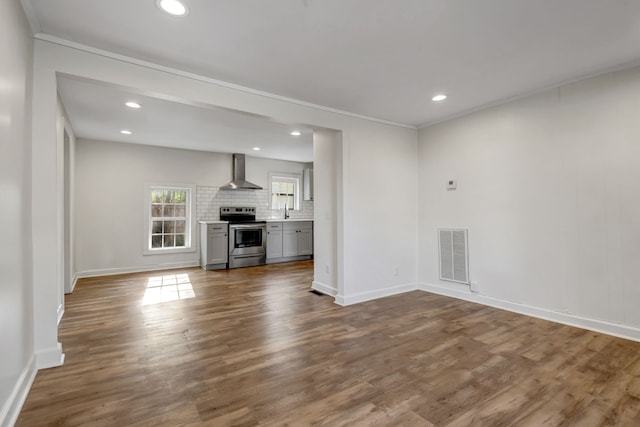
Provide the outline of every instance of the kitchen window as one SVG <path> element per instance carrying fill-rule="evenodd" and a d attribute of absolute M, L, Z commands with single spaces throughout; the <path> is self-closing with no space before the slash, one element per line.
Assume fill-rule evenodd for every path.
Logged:
<path fill-rule="evenodd" d="M 192 217 L 195 191 L 195 186 L 162 186 L 148 185 L 146 192 L 147 196 L 146 211 L 147 222 L 144 254 L 187 252 L 194 252 L 192 232 L 195 228 Z"/>
<path fill-rule="evenodd" d="M 284 210 L 286 204 L 287 210 L 300 210 L 300 192 L 301 174 L 275 173 L 269 173 L 269 182 L 271 194 L 270 205 L 270 210 Z"/>

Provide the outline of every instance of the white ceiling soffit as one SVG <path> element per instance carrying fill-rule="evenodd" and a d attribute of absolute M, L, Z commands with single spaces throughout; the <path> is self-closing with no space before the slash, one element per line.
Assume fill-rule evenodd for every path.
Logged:
<path fill-rule="evenodd" d="M 313 130 L 308 127 L 280 123 L 251 114 L 172 101 L 97 82 L 58 76 L 58 89 L 76 136 L 81 138 L 131 143 L 225 153 L 242 153 L 257 157 L 303 162 L 313 162 Z M 124 105 L 130 101 L 138 102 L 143 108 L 133 110 Z M 294 130 L 300 131 L 301 135 L 296 137 L 289 135 Z M 131 130 L 131 135 L 120 134 L 121 130 Z M 253 147 L 260 147 L 261 151 L 254 151 Z"/>
<path fill-rule="evenodd" d="M 630 0 L 295 0 L 184 0 L 190 12 L 186 17 L 176 18 L 163 13 L 153 0 L 112 0 L 106 1 L 64 0 L 24 0 L 35 30 L 70 41 L 271 93 L 362 115 L 414 126 L 435 122 L 500 101 L 637 62 L 640 56 L 640 1 Z M 433 103 L 430 98 L 441 91 L 450 95 L 445 102 Z"/>

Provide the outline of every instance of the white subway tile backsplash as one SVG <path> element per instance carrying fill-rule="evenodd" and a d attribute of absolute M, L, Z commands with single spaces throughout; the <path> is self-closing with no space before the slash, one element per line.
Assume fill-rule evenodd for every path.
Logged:
<path fill-rule="evenodd" d="M 220 219 L 219 212 L 221 206 L 245 206 L 256 207 L 256 217 L 259 219 L 279 219 L 283 217 L 283 211 L 275 211 L 269 210 L 269 201 L 270 195 L 268 190 L 243 190 L 231 191 L 219 190 L 219 187 L 199 186 L 196 189 L 196 212 L 197 220 L 211 221 Z M 314 205 L 313 201 L 302 201 L 302 210 L 288 212 L 291 219 L 313 219 L 314 213 Z"/>

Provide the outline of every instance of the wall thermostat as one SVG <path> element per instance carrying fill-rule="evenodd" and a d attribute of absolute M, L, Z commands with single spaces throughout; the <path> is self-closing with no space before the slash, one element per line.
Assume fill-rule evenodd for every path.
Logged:
<path fill-rule="evenodd" d="M 457 181 L 455 180 L 449 180 L 447 183 L 447 189 L 450 190 L 455 190 L 457 187 Z"/>

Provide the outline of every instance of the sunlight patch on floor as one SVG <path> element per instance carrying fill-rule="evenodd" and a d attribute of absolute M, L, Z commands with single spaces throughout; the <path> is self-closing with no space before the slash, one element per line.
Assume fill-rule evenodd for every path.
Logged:
<path fill-rule="evenodd" d="M 143 306 L 179 300 L 186 299 L 195 298 L 195 293 L 188 274 L 173 274 L 168 275 L 152 277 L 148 279 L 147 286 L 142 301 Z"/>

